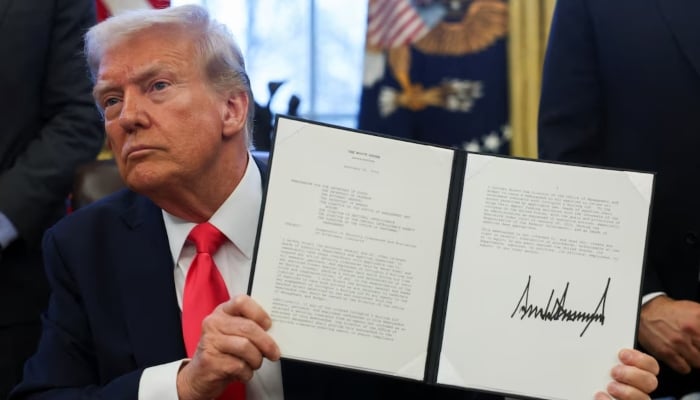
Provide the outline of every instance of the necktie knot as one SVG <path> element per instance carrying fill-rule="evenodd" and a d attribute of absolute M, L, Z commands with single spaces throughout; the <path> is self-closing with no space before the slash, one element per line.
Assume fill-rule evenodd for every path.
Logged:
<path fill-rule="evenodd" d="M 188 239 L 194 243 L 196 248 L 197 253 L 207 253 L 212 255 L 216 252 L 226 239 L 223 233 L 214 226 L 208 222 L 205 222 L 197 225 L 193 228 L 188 237 Z"/>

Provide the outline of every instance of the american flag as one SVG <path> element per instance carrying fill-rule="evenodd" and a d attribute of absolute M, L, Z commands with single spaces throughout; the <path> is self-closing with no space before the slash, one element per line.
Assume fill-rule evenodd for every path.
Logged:
<path fill-rule="evenodd" d="M 368 47 L 381 48 L 390 48 L 412 43 L 419 39 L 429 32 L 430 28 L 422 18 L 410 0 L 369 0 L 368 13 L 367 43 Z"/>
<path fill-rule="evenodd" d="M 153 8 L 167 8 L 170 4 L 170 0 L 96 0 L 97 20 L 101 21 L 108 17 L 130 9 Z"/>

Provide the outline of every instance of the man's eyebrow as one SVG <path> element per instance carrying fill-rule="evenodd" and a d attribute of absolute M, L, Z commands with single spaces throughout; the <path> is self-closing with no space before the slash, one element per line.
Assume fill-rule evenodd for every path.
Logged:
<path fill-rule="evenodd" d="M 103 81 L 99 81 L 95 83 L 95 84 L 92 91 L 92 95 L 95 100 L 99 100 L 100 95 L 113 89 L 114 85 L 113 85 L 109 82 Z"/>
<path fill-rule="evenodd" d="M 138 84 L 142 82 L 147 81 L 160 74 L 172 70 L 168 67 L 161 64 L 151 65 L 138 72 L 128 79 L 129 82 L 134 82 Z M 92 93 L 96 101 L 101 94 L 115 89 L 118 86 L 108 80 L 104 81 L 100 80 L 95 84 Z"/>

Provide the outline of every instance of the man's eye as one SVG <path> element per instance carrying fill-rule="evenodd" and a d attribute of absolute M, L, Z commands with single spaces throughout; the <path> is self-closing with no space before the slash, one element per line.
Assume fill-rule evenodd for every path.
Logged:
<path fill-rule="evenodd" d="M 153 84 L 153 89 L 157 91 L 163 90 L 169 86 L 168 83 L 167 83 L 163 81 L 158 81 Z"/>
<path fill-rule="evenodd" d="M 119 101 L 119 99 L 115 97 L 110 97 L 104 100 L 104 108 L 109 107 L 118 103 Z"/>

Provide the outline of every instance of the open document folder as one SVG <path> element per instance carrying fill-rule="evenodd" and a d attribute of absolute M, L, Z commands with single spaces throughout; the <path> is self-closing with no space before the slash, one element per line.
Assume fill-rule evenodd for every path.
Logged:
<path fill-rule="evenodd" d="M 251 296 L 270 313 L 274 323 L 270 331 L 284 357 L 470 389 L 544 399 L 588 399 L 610 381 L 609 371 L 617 362 L 618 349 L 634 346 L 648 223 L 654 180 L 654 174 L 529 160 L 467 152 L 284 117 L 278 118 L 250 288 Z"/>

